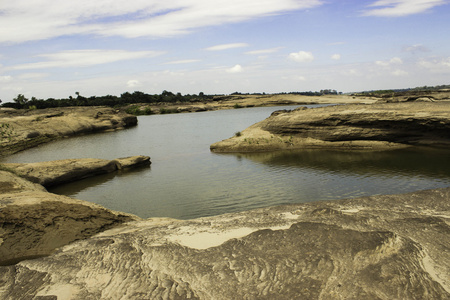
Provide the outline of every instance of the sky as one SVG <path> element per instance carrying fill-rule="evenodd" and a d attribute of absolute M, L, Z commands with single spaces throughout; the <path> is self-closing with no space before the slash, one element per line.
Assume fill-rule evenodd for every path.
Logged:
<path fill-rule="evenodd" d="M 165 90 L 181 94 L 273 93 L 333 89 L 344 92 L 450 84 L 450 0 L 156 0 L 86 0 L 68 1 L 46 0 L 0 0 L 0 100 L 8 103 L 19 94 L 40 99 L 74 97 L 76 92 L 83 96 L 119 95 L 125 92 L 140 91 L 151 94 L 158 94 Z"/>

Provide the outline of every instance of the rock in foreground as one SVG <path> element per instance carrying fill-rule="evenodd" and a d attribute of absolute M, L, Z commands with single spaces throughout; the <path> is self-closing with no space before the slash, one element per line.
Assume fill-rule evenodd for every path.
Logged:
<path fill-rule="evenodd" d="M 130 222 L 119 228 L 109 230 L 87 239 L 63 247 L 51 256 L 21 262 L 13 266 L 0 267 L 0 299 L 448 299 L 450 295 L 450 225 L 450 188 L 399 195 L 378 196 L 355 199 L 275 207 L 186 221 L 163 219 Z"/>
<path fill-rule="evenodd" d="M 385 150 L 415 145 L 450 147 L 450 101 L 428 103 L 415 102 L 409 103 L 384 103 L 365 105 L 341 105 L 310 109 L 303 107 L 290 111 L 277 111 L 264 121 L 255 124 L 231 138 L 211 145 L 211 150 L 215 152 L 244 152 L 289 149 L 322 148 Z"/>
<path fill-rule="evenodd" d="M 32 257 L 47 256 L 57 248 L 77 240 L 87 238 L 97 233 L 121 224 L 127 221 L 140 219 L 132 215 L 111 211 L 95 204 L 49 193 L 40 185 L 32 183 L 9 172 L 0 171 L 0 265 L 8 265 Z M 4 284 L 0 279 L 0 292 Z M 15 299 L 26 299 L 28 298 L 19 296 Z M 0 300 L 8 297 L 1 295 Z"/>

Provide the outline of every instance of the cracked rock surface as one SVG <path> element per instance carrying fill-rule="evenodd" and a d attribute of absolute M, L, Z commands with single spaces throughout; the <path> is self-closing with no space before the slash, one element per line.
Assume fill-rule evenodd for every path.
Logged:
<path fill-rule="evenodd" d="M 49 256 L 20 262 L 14 265 L 0 267 L 0 299 L 448 299 L 450 295 L 450 208 L 450 188 L 404 194 L 367 197 L 357 199 L 321 202 L 273 207 L 184 221 L 169 219 L 132 220 L 122 225 L 61 247 Z M 29 217 L 35 215 L 35 220 L 49 219 L 29 211 Z M 63 218 L 70 218 L 66 209 L 58 213 Z M 99 206 L 91 206 L 92 213 L 102 211 Z M 85 222 L 90 222 L 87 216 Z"/>

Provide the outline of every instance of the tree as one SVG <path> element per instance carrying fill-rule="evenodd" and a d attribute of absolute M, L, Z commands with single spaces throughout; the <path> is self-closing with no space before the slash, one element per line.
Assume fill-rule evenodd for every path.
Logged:
<path fill-rule="evenodd" d="M 13 99 L 13 101 L 20 105 L 22 108 L 28 101 L 28 99 L 22 94 L 18 94 L 18 96 L 17 97 Z"/>

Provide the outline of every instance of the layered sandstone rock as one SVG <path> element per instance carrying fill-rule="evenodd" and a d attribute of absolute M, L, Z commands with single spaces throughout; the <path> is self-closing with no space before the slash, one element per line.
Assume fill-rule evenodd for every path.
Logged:
<path fill-rule="evenodd" d="M 162 219 L 137 220 L 63 247 L 47 257 L 24 261 L 12 266 L 0 267 L 0 298 L 7 299 L 448 299 L 450 295 L 450 248 L 449 203 L 450 192 L 449 188 L 401 195 L 378 196 L 355 199 L 275 207 L 186 221 Z M 35 215 L 38 220 L 43 216 Z"/>
<path fill-rule="evenodd" d="M 69 159 L 45 162 L 29 163 L 4 163 L 3 165 L 17 173 L 19 175 L 33 182 L 38 183 L 46 187 L 53 186 L 86 178 L 101 174 L 109 173 L 123 169 L 150 165 L 150 157 L 146 156 L 132 156 L 134 157 L 121 158 L 113 160 L 97 159 L 88 158 L 82 159 Z"/>
<path fill-rule="evenodd" d="M 5 124 L 4 133 L 0 137 L 0 157 L 13 153 L 59 138 L 81 134 L 103 131 L 121 129 L 137 125 L 137 119 L 136 117 L 114 109 L 105 107 L 69 107 L 65 108 L 57 108 L 37 110 L 0 110 L 0 126 Z"/>
<path fill-rule="evenodd" d="M 415 102 L 401 103 L 384 103 L 365 105 L 341 105 L 309 109 L 301 107 L 292 111 L 278 111 L 265 120 L 255 124 L 231 138 L 211 145 L 211 150 L 215 152 L 236 152 L 315 148 L 364 149 L 392 149 L 414 145 L 439 146 L 450 147 L 450 102 L 446 101 L 428 103 Z"/>
<path fill-rule="evenodd" d="M 79 239 L 84 239 L 107 229 L 121 224 L 127 221 L 140 219 L 134 216 L 125 213 L 113 212 L 95 204 L 49 193 L 40 185 L 32 183 L 9 172 L 0 171 L 0 265 L 8 265 L 27 258 L 43 256 L 47 256 L 57 248 Z M 3 287 L 3 283 L 0 279 L 0 291 Z M 26 299 L 26 297 L 18 297 L 17 299 Z"/>

